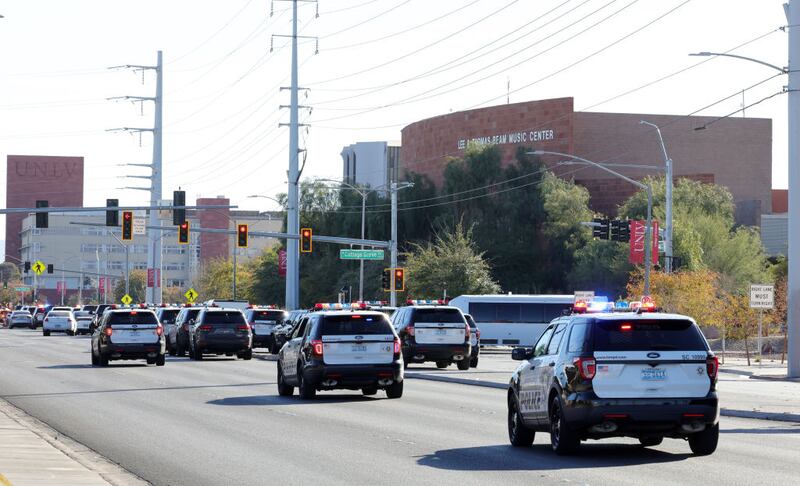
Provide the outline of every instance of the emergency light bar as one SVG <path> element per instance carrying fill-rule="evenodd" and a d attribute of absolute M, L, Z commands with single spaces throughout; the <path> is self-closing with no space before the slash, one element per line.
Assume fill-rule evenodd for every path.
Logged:
<path fill-rule="evenodd" d="M 407 305 L 447 305 L 447 301 L 443 299 L 433 300 L 426 300 L 412 299 L 406 301 Z"/>
<path fill-rule="evenodd" d="M 314 310 L 318 311 L 321 310 L 364 310 L 368 309 L 367 304 L 362 302 L 357 302 L 353 303 L 316 303 L 314 306 Z"/>

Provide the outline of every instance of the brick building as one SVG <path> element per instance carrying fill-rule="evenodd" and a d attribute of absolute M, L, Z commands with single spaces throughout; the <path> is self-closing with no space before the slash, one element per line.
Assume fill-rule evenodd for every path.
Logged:
<path fill-rule="evenodd" d="M 440 187 L 448 157 L 460 157 L 469 143 L 499 145 L 502 151 L 504 165 L 511 162 L 518 146 L 572 154 L 597 162 L 656 166 L 663 169 L 664 163 L 659 141 L 655 129 L 638 123 L 643 119 L 660 126 L 676 178 L 685 177 L 726 186 L 733 195 L 738 223 L 759 226 L 761 214 L 772 212 L 771 175 L 772 124 L 770 119 L 695 117 L 666 115 L 575 112 L 572 97 L 502 105 L 447 114 L 415 122 L 403 128 L 400 173 L 412 171 L 426 175 Z M 592 210 L 612 216 L 616 214 L 618 206 L 636 190 L 634 186 L 591 167 L 563 166 L 553 170 L 562 176 L 571 178 L 589 190 Z M 663 172 L 650 169 L 616 167 L 617 171 L 636 179 Z M 562 159 L 546 155 L 543 160 L 551 166 Z"/>

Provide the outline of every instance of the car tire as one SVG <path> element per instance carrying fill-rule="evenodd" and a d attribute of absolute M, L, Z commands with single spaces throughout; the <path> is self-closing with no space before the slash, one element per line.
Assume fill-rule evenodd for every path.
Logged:
<path fill-rule="evenodd" d="M 178 342 L 176 346 L 177 350 L 176 349 L 176 353 L 178 357 L 182 357 L 186 356 L 186 350 L 184 345 L 182 344 L 180 338 L 176 339 Z"/>
<path fill-rule="evenodd" d="M 146 358 L 146 364 L 149 365 L 155 365 L 156 361 L 156 358 Z"/>
<path fill-rule="evenodd" d="M 362 394 L 365 396 L 369 396 L 376 395 L 379 388 L 375 387 L 365 387 L 367 388 L 362 388 Z"/>
<path fill-rule="evenodd" d="M 654 447 L 660 445 L 663 441 L 663 437 L 644 437 L 639 439 L 640 444 L 644 447 Z"/>
<path fill-rule="evenodd" d="M 43 336 L 50 336 L 50 331 L 43 330 Z"/>
<path fill-rule="evenodd" d="M 93 350 L 90 351 L 91 357 L 91 362 L 92 366 L 97 366 L 99 365 L 99 361 Z"/>
<path fill-rule="evenodd" d="M 192 359 L 199 361 L 203 360 L 203 355 L 202 351 L 198 350 L 195 347 L 194 349 L 190 348 L 190 352 Z"/>
<path fill-rule="evenodd" d="M 450 362 L 448 361 L 436 361 L 436 364 L 437 368 L 442 369 L 447 368 L 450 364 Z"/>
<path fill-rule="evenodd" d="M 717 424 L 702 431 L 691 435 L 688 438 L 689 445 L 691 450 L 694 455 L 701 456 L 709 455 L 716 451 L 719 435 L 719 422 Z"/>
<path fill-rule="evenodd" d="M 294 387 L 289 385 L 286 383 L 280 362 L 278 362 L 277 369 L 277 382 L 278 392 L 280 396 L 292 396 L 294 391 Z"/>
<path fill-rule="evenodd" d="M 253 355 L 253 351 L 252 349 L 248 349 L 248 350 L 242 352 L 238 357 L 241 357 L 241 359 L 246 360 L 252 360 Z"/>
<path fill-rule="evenodd" d="M 551 402 L 549 415 L 550 417 L 550 431 L 551 447 L 556 454 L 561 455 L 571 454 L 577 450 L 580 444 L 580 440 L 577 434 L 570 427 L 566 420 L 560 396 L 556 395 Z"/>
<path fill-rule="evenodd" d="M 479 357 L 476 356 L 470 360 L 470 367 L 473 368 L 477 368 L 479 360 Z"/>
<path fill-rule="evenodd" d="M 465 358 L 457 362 L 457 366 L 458 370 L 463 371 L 469 370 L 470 366 L 470 362 L 468 358 Z"/>
<path fill-rule="evenodd" d="M 108 367 L 109 365 L 109 358 L 106 356 L 104 356 L 100 355 L 98 359 L 100 367 Z"/>
<path fill-rule="evenodd" d="M 534 441 L 535 435 L 535 431 L 525 426 L 521 416 L 516 398 L 511 395 L 508 400 L 508 418 L 507 420 L 509 441 L 513 447 L 530 447 Z"/>
<path fill-rule="evenodd" d="M 155 361 L 156 366 L 164 366 L 166 361 L 166 355 L 162 354 L 158 355 Z"/>
<path fill-rule="evenodd" d="M 297 376 L 298 378 L 298 388 L 300 397 L 305 400 L 313 399 L 316 394 L 316 389 L 304 378 L 303 373 L 299 364 L 298 366 Z"/>
<path fill-rule="evenodd" d="M 396 381 L 384 389 L 386 393 L 388 399 L 397 399 L 402 398 L 404 385 L 404 381 Z"/>

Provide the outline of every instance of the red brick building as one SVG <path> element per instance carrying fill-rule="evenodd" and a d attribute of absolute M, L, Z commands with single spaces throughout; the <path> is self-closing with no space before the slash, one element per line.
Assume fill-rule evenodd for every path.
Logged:
<path fill-rule="evenodd" d="M 469 143 L 495 144 L 501 147 L 505 165 L 511 162 L 518 146 L 572 154 L 597 162 L 645 165 L 663 168 L 664 162 L 658 137 L 654 129 L 638 122 L 645 120 L 660 126 L 676 178 L 685 177 L 726 186 L 732 192 L 737 208 L 737 221 L 758 226 L 761 214 L 772 212 L 771 173 L 772 126 L 770 119 L 697 117 L 666 115 L 575 112 L 572 97 L 503 105 L 447 114 L 412 123 L 402 130 L 400 173 L 411 171 L 427 175 L 439 187 L 448 157 L 460 157 Z M 633 186 L 592 167 L 562 166 L 555 171 L 590 189 L 592 210 L 614 216 L 619 205 L 637 189 Z M 615 169 L 634 179 L 662 173 L 656 170 L 624 167 Z M 562 159 L 545 155 L 544 160 L 551 165 Z"/>
<path fill-rule="evenodd" d="M 204 264 L 211 260 L 218 258 L 228 258 L 230 254 L 229 249 L 229 244 L 230 236 L 225 234 L 200 233 L 200 263 Z M 226 208 L 222 209 L 205 209 L 197 210 L 197 216 L 201 228 L 210 229 L 228 229 L 230 221 L 230 210 Z M 221 196 L 214 198 L 197 198 L 196 205 L 229 205 L 229 199 Z"/>
<path fill-rule="evenodd" d="M 35 207 L 36 200 L 47 200 L 50 207 L 83 207 L 84 157 L 7 155 L 7 173 L 6 208 L 25 207 Z M 20 254 L 22 221 L 28 215 L 23 213 L 6 215 L 5 261 L 18 261 Z"/>

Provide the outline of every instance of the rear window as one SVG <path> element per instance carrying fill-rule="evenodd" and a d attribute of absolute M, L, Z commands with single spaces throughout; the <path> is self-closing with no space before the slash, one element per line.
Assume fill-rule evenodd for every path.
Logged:
<path fill-rule="evenodd" d="M 449 323 L 461 323 L 465 322 L 461 312 L 457 309 L 415 309 L 414 314 L 414 322 Z"/>
<path fill-rule="evenodd" d="M 108 324 L 114 325 L 115 324 L 157 324 L 158 322 L 154 313 L 150 312 L 133 311 L 131 312 L 116 312 L 111 314 L 108 318 Z"/>
<path fill-rule="evenodd" d="M 171 324 L 174 323 L 177 316 L 180 311 L 179 309 L 169 309 L 161 311 L 161 315 L 160 320 L 161 318 L 162 323 L 167 323 Z"/>
<path fill-rule="evenodd" d="M 55 317 L 65 317 L 69 316 L 70 313 L 67 311 L 52 311 L 47 315 Z"/>
<path fill-rule="evenodd" d="M 705 351 L 706 347 L 703 337 L 690 320 L 631 320 L 596 321 L 593 334 L 594 351 L 631 351 L 656 350 Z"/>
<path fill-rule="evenodd" d="M 285 315 L 283 311 L 252 311 L 252 321 L 262 321 L 267 320 L 272 321 L 276 321 L 279 323 L 283 321 Z"/>
<path fill-rule="evenodd" d="M 217 311 L 213 312 L 206 312 L 203 318 L 203 324 L 245 324 L 245 319 L 241 312 L 237 311 Z"/>
<path fill-rule="evenodd" d="M 477 327 L 475 322 L 473 318 L 469 315 L 465 315 L 465 318 L 471 329 L 476 329 Z"/>
<path fill-rule="evenodd" d="M 393 334 L 392 328 L 387 318 L 383 315 L 362 315 L 358 318 L 350 315 L 343 315 L 339 316 L 326 316 L 323 318 L 320 335 L 322 336 L 339 335 L 380 335 Z"/>

